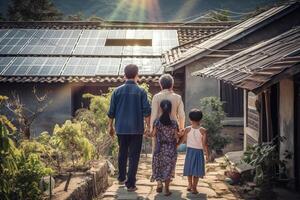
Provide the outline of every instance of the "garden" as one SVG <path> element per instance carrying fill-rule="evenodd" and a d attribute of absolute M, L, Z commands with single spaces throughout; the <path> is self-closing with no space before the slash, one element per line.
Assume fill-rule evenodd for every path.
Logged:
<path fill-rule="evenodd" d="M 19 98 L 10 99 L 5 96 L 0 96 L 1 111 L 4 110 L 11 112 L 8 116 L 13 116 L 11 120 L 5 115 L 1 115 L 0 120 L 0 135 L 1 139 L 0 150 L 0 199 L 5 199 L 9 200 L 18 199 L 39 199 L 48 198 L 54 188 L 67 179 L 74 173 L 81 172 L 85 172 L 90 169 L 94 161 L 106 159 L 114 164 L 116 159 L 116 141 L 111 138 L 106 132 L 107 120 L 106 113 L 108 109 L 110 97 L 112 90 L 110 92 L 100 96 L 96 96 L 89 94 L 85 94 L 84 98 L 89 100 L 90 104 L 88 108 L 82 108 L 76 111 L 75 116 L 71 119 L 62 124 L 56 124 L 52 133 L 42 132 L 37 138 L 30 138 L 30 128 L 33 121 L 37 118 L 38 114 L 44 111 L 51 102 L 50 100 L 40 105 L 36 112 L 28 112 L 28 110 L 22 103 Z M 34 88 L 32 92 L 36 92 Z M 14 125 L 11 121 L 15 121 Z"/>
<path fill-rule="evenodd" d="M 1 111 L 7 111 L 0 118 L 0 135 L 1 139 L 0 150 L 0 177 L 1 181 L 0 190 L 0 199 L 5 199 L 9 200 L 18 199 L 40 199 L 49 198 L 52 194 L 53 189 L 63 182 L 66 182 L 66 190 L 71 178 L 77 173 L 84 173 L 88 171 L 97 160 L 108 160 L 111 165 L 116 165 L 117 147 L 117 142 L 106 133 L 106 129 L 108 120 L 106 114 L 109 106 L 109 102 L 113 89 L 110 89 L 108 93 L 100 95 L 84 94 L 82 97 L 90 102 L 88 108 L 81 108 L 76 111 L 74 117 L 61 124 L 55 124 L 52 133 L 44 132 L 40 133 L 38 137 L 31 137 L 30 128 L 40 113 L 44 112 L 51 103 L 51 99 L 47 99 L 46 95 L 39 96 L 37 90 L 33 87 L 33 92 L 38 100 L 37 111 L 29 111 L 15 93 L 11 99 L 5 96 L 0 96 Z M 200 100 L 201 107 L 206 114 L 204 120 L 204 125 L 210 133 L 209 142 L 212 151 L 217 152 L 221 150 L 229 141 L 220 135 L 222 127 L 221 122 L 225 116 L 222 107 L 222 103 L 216 98 L 211 97 Z M 151 152 L 151 139 L 145 139 L 143 146 L 144 153 Z M 149 100 L 151 100 L 151 95 L 147 84 L 140 85 L 147 91 Z"/>

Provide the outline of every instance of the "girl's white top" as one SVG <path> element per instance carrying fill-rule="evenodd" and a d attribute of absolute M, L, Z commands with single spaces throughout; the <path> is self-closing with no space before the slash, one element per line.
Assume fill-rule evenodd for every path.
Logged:
<path fill-rule="evenodd" d="M 201 134 L 200 129 L 195 129 L 191 127 L 190 126 L 190 130 L 187 134 L 187 147 L 198 149 L 203 149 L 202 140 L 202 132 Z"/>

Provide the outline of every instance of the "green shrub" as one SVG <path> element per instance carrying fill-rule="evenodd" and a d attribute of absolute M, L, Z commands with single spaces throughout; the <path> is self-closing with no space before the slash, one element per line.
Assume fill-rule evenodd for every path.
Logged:
<path fill-rule="evenodd" d="M 52 143 L 56 146 L 57 146 L 60 151 L 65 153 L 72 161 L 73 165 L 74 168 L 75 164 L 75 161 L 77 161 L 82 158 L 83 158 L 84 163 L 85 162 L 89 160 L 93 158 L 92 157 L 94 152 L 94 147 L 86 137 L 84 133 L 82 132 L 81 125 L 80 123 L 72 122 L 68 119 L 62 126 L 56 125 L 55 126 L 54 130 L 53 135 L 51 138 L 51 143 Z"/>
<path fill-rule="evenodd" d="M 75 121 L 82 124 L 82 132 L 84 132 L 89 140 L 94 144 L 96 150 L 96 154 L 98 157 L 103 156 L 108 156 L 112 157 L 113 163 L 117 163 L 116 162 L 118 151 L 118 146 L 116 138 L 112 139 L 107 132 L 108 120 L 107 114 L 109 107 L 110 99 L 114 88 L 110 88 L 108 93 L 100 95 L 84 94 L 83 98 L 90 100 L 89 109 L 80 109 L 76 111 Z M 152 96 L 149 90 L 149 85 L 145 84 L 139 85 L 146 91 L 148 95 L 148 99 L 151 100 Z"/>
<path fill-rule="evenodd" d="M 225 117 L 225 115 L 222 102 L 216 97 L 205 97 L 200 100 L 200 107 L 203 113 L 203 126 L 207 129 L 208 135 L 208 144 L 210 149 L 213 150 L 221 150 L 229 143 L 229 139 L 221 135 L 222 127 L 223 129 L 222 121 Z"/>
<path fill-rule="evenodd" d="M 0 199 L 14 200 L 15 199 L 22 199 L 26 200 L 33 199 L 42 199 L 42 192 L 38 186 L 41 179 L 44 176 L 52 173 L 52 170 L 50 168 L 46 168 L 40 160 L 38 155 L 32 153 L 28 155 L 21 149 L 18 149 L 15 145 L 14 141 L 12 140 L 7 128 L 0 122 L 0 140 L 1 138 L 0 148 Z"/>

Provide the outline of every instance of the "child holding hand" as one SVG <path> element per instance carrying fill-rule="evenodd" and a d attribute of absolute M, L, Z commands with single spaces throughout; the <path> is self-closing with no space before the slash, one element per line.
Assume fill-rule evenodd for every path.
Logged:
<path fill-rule="evenodd" d="M 207 142 L 207 133 L 206 129 L 201 126 L 201 120 L 203 115 L 201 111 L 197 109 L 192 109 L 189 114 L 189 117 L 191 125 L 185 128 L 184 135 L 181 140 L 183 142 L 185 141 L 187 145 L 187 149 L 185 161 L 184 166 L 184 170 L 183 175 L 188 177 L 188 185 L 187 190 L 192 192 L 194 194 L 198 193 L 197 189 L 197 185 L 200 177 L 202 179 L 205 174 L 205 162 L 203 149 L 205 151 L 206 159 L 208 159 L 209 155 L 208 147 Z"/>

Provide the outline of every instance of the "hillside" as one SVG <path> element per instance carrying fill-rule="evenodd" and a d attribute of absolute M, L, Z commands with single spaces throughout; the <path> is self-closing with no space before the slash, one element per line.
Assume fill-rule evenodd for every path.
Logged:
<path fill-rule="evenodd" d="M 205 14 L 208 10 L 217 9 L 228 9 L 237 12 L 249 12 L 259 7 L 272 4 L 278 2 L 278 0 L 253 0 L 249 1 L 243 0 L 83 0 L 53 0 L 56 6 L 66 15 L 74 14 L 81 12 L 86 16 L 90 16 L 94 15 L 109 20 L 119 20 L 142 21 L 172 21 L 176 20 L 181 21 Z M 5 16 L 9 0 L 0 0 L 0 12 Z M 239 17 L 238 13 L 235 17 Z"/>

